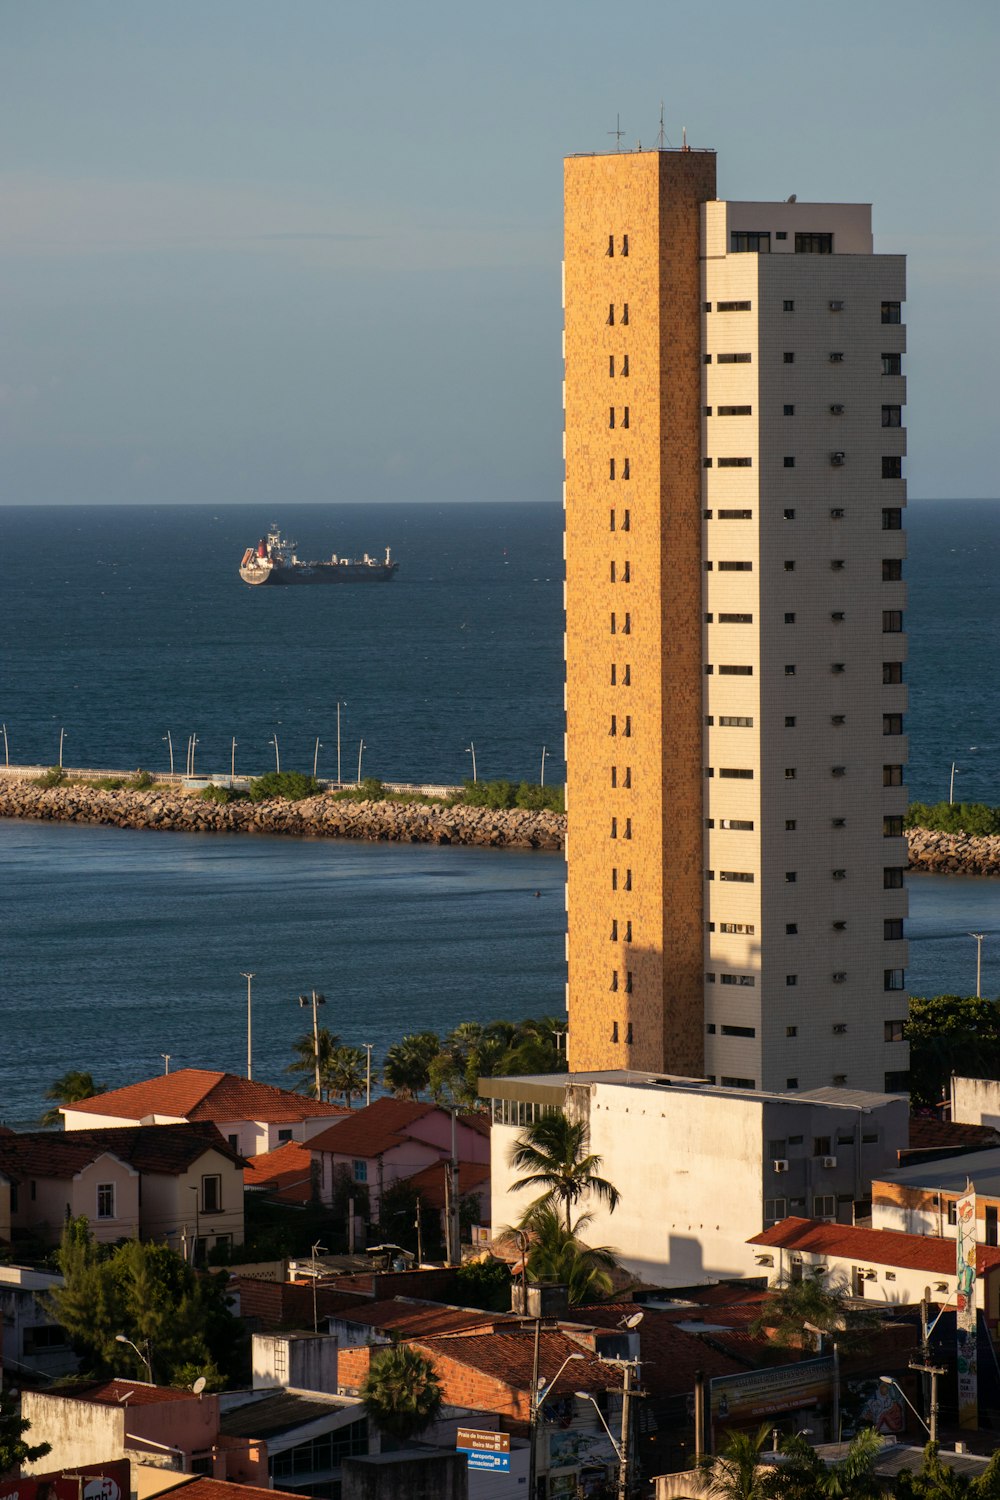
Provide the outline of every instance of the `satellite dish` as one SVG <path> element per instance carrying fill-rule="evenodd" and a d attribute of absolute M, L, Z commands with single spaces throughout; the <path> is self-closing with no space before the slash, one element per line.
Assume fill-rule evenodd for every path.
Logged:
<path fill-rule="evenodd" d="M 638 1326 L 643 1319 L 644 1314 L 641 1310 L 624 1319 L 624 1324 L 625 1328 L 631 1330 Z"/>
<path fill-rule="evenodd" d="M 207 1383 L 206 1377 L 200 1376 L 194 1382 L 191 1389 L 194 1394 L 199 1395 L 204 1391 Z"/>

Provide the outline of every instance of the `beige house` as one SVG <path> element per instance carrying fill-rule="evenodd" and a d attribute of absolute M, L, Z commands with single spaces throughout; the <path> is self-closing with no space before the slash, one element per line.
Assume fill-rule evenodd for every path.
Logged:
<path fill-rule="evenodd" d="M 143 1126 L 188 1123 L 215 1126 L 230 1146 L 246 1158 L 270 1151 L 289 1141 L 304 1142 L 352 1113 L 347 1108 L 223 1072 L 191 1068 L 165 1074 L 61 1108 L 67 1132 L 100 1127 Z"/>
<path fill-rule="evenodd" d="M 7 1218 L 0 1217 L 0 1240 L 31 1234 L 52 1243 L 58 1240 L 67 1217 L 86 1217 L 96 1239 L 110 1243 L 133 1237 L 164 1242 L 189 1258 L 202 1259 L 214 1246 L 243 1242 L 243 1158 L 213 1130 L 185 1124 L 79 1131 L 68 1134 L 44 1132 L 0 1136 L 0 1183 L 7 1183 L 0 1200 L 0 1216 L 7 1203 Z"/>

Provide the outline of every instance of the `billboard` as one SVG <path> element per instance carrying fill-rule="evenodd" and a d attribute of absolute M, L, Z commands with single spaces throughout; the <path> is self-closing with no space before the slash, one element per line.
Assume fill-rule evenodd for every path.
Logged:
<path fill-rule="evenodd" d="M 958 1199 L 956 1205 L 957 1229 L 956 1252 L 956 1337 L 958 1406 L 960 1427 L 976 1430 L 978 1425 L 976 1277 L 977 1251 L 976 1200 L 974 1190 Z"/>
<path fill-rule="evenodd" d="M 710 1381 L 710 1421 L 714 1431 L 729 1426 L 759 1422 L 770 1415 L 802 1409 L 831 1401 L 833 1392 L 834 1361 L 832 1357 L 822 1357 L 787 1365 L 716 1378 Z"/>
<path fill-rule="evenodd" d="M 114 1460 L 95 1465 L 0 1481 L 0 1500 L 130 1500 L 130 1464 L 128 1460 Z"/>

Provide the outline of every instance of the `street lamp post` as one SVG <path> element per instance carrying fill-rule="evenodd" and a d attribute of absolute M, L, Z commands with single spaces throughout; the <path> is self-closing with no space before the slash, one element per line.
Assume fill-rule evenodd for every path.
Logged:
<path fill-rule="evenodd" d="M 465 752 L 471 754 L 472 766 L 472 778 L 473 784 L 476 784 L 478 779 L 477 776 L 476 755 L 474 742 L 470 740 L 470 744 L 467 748 Z"/>
<path fill-rule="evenodd" d="M 195 1195 L 195 1236 L 192 1251 L 191 1264 L 195 1265 L 197 1261 L 198 1251 L 198 1245 L 200 1237 L 200 1226 L 199 1189 L 196 1185 L 190 1185 L 190 1189 Z"/>
<path fill-rule="evenodd" d="M 954 783 L 957 772 L 956 762 L 952 762 L 951 767 L 950 781 L 949 798 L 949 805 L 952 805 L 954 801 Z"/>
<path fill-rule="evenodd" d="M 977 941 L 977 967 L 976 990 L 976 997 L 981 999 L 981 975 L 982 953 L 982 945 L 985 937 L 985 933 L 969 932 L 968 935 Z"/>
<path fill-rule="evenodd" d="M 59 759 L 58 763 L 61 770 L 63 766 L 63 750 L 65 734 L 64 728 L 60 728 L 59 751 Z"/>
<path fill-rule="evenodd" d="M 273 744 L 275 751 L 276 773 L 280 775 L 280 754 L 277 734 L 275 732 L 267 744 Z"/>
<path fill-rule="evenodd" d="M 169 1066 L 171 1058 L 171 1054 L 165 1054 L 160 1054 L 165 1063 L 164 1072 L 165 1076 L 169 1074 Z"/>
<path fill-rule="evenodd" d="M 339 700 L 336 705 L 337 729 L 337 776 L 338 788 L 342 785 L 341 774 L 341 704 Z"/>
<path fill-rule="evenodd" d="M 366 1106 L 370 1106 L 371 1102 L 371 1057 L 374 1044 L 366 1042 L 362 1044 L 366 1051 L 367 1056 L 366 1071 Z"/>
<path fill-rule="evenodd" d="M 317 1100 L 321 1098 L 320 1052 L 317 1007 L 326 1003 L 324 995 L 313 989 L 311 993 L 312 1020 L 313 1030 L 315 1090 Z M 300 994 L 297 999 L 300 1007 L 310 1006 L 310 996 Z"/>
<path fill-rule="evenodd" d="M 9 767 L 9 753 L 7 731 L 6 725 L 4 722 L 0 728 L 2 731 L 4 743 L 5 766 Z"/>
<path fill-rule="evenodd" d="M 168 747 L 170 774 L 174 776 L 174 757 L 172 743 L 171 731 L 169 729 L 166 735 L 161 737 L 161 741 L 167 743 Z"/>
<path fill-rule="evenodd" d="M 617 1492 L 618 1500 L 628 1500 L 630 1492 L 630 1473 L 629 1468 L 630 1446 L 630 1411 L 631 1399 L 634 1392 L 633 1379 L 635 1368 L 639 1361 L 622 1361 L 623 1373 L 622 1418 L 620 1442 L 616 1440 L 606 1422 L 594 1397 L 589 1392 L 579 1391 L 575 1393 L 578 1398 L 589 1401 L 593 1405 L 613 1447 L 618 1460 L 619 1472 Z"/>
<path fill-rule="evenodd" d="M 541 758 L 540 785 L 544 787 L 545 763 L 547 756 L 547 748 L 543 744 Z"/>
<path fill-rule="evenodd" d="M 363 750 L 367 747 L 362 737 L 359 742 L 358 763 L 357 784 L 360 788 L 361 782 L 361 774 Z"/>
<path fill-rule="evenodd" d="M 237 742 L 234 736 L 232 737 L 231 748 L 231 772 L 230 785 L 233 786 L 235 779 L 235 750 L 237 747 Z"/>
<path fill-rule="evenodd" d="M 537 1440 L 538 1416 L 542 1398 L 550 1393 L 568 1363 L 586 1358 L 582 1353 L 572 1353 L 568 1355 L 551 1380 L 544 1384 L 539 1375 L 540 1318 L 535 1318 L 535 1325 L 532 1378 L 529 1396 L 529 1483 L 527 1500 L 536 1500 L 537 1482 Z"/>
<path fill-rule="evenodd" d="M 317 1265 L 317 1257 L 320 1252 L 327 1253 L 327 1248 L 318 1242 L 311 1247 L 312 1263 L 311 1267 L 312 1277 L 312 1302 L 314 1334 L 318 1333 L 317 1282 L 319 1275 L 319 1269 Z"/>
<path fill-rule="evenodd" d="M 321 746 L 320 738 L 317 735 L 315 742 L 314 753 L 313 776 L 314 781 L 316 780 L 318 767 L 318 753 Z"/>
<path fill-rule="evenodd" d="M 247 980 L 247 1077 L 248 1081 L 252 1080 L 252 980 L 255 976 L 255 972 L 242 972 L 242 976 Z"/>
<path fill-rule="evenodd" d="M 937 1444 L 938 1437 L 938 1412 L 937 1383 L 938 1377 L 946 1373 L 945 1368 L 910 1361 L 909 1368 L 913 1371 L 930 1376 L 931 1393 L 930 1398 L 929 1423 L 925 1422 L 893 1377 L 883 1375 L 879 1377 L 879 1383 L 895 1387 L 907 1405 L 928 1433 L 930 1443 Z"/>
<path fill-rule="evenodd" d="M 146 1368 L 150 1385 L 154 1384 L 150 1354 L 150 1343 L 148 1339 L 144 1340 L 145 1348 L 145 1353 L 130 1339 L 122 1333 L 117 1333 L 114 1341 L 127 1345 L 133 1349 Z"/>

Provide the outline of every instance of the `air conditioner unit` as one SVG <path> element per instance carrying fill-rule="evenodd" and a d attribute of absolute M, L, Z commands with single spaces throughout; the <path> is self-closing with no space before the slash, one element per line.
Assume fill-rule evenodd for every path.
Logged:
<path fill-rule="evenodd" d="M 836 519 L 843 519 L 846 511 L 842 508 L 832 508 L 830 511 L 831 518 Z"/>
<path fill-rule="evenodd" d="M 835 622 L 842 622 L 845 618 L 845 611 L 836 611 L 831 613 L 831 620 Z"/>
<path fill-rule="evenodd" d="M 843 466 L 846 459 L 846 454 L 842 451 L 831 452 L 830 461 L 833 466 Z"/>
<path fill-rule="evenodd" d="M 776 1173 L 783 1173 L 788 1171 L 789 1164 L 787 1159 L 775 1159 L 772 1163 L 773 1171 Z"/>
<path fill-rule="evenodd" d="M 877 1273 L 873 1268 L 864 1272 L 865 1280 L 870 1281 L 877 1280 Z"/>
<path fill-rule="evenodd" d="M 844 307 L 844 303 L 843 300 L 836 299 L 834 300 L 830 300 L 829 305 L 829 309 L 832 311 L 842 311 Z"/>
<path fill-rule="evenodd" d="M 837 1165 L 837 1158 L 834 1156 L 827 1156 L 822 1158 L 822 1166 L 826 1169 L 834 1169 Z"/>
<path fill-rule="evenodd" d="M 846 716 L 842 714 L 838 714 L 831 716 L 831 722 L 835 725 L 843 725 L 846 721 Z"/>
<path fill-rule="evenodd" d="M 830 362 L 835 363 L 843 362 L 844 358 L 843 352 L 831 352 L 829 356 Z"/>
<path fill-rule="evenodd" d="M 846 407 L 842 404 L 838 403 L 830 405 L 830 413 L 836 415 L 840 415 L 844 413 Z"/>
<path fill-rule="evenodd" d="M 836 880 L 842 880 L 846 878 L 846 869 L 834 869 L 831 876 Z"/>
<path fill-rule="evenodd" d="M 832 826 L 836 828 L 841 828 L 846 826 L 846 818 L 840 817 L 834 817 L 832 820 Z"/>
<path fill-rule="evenodd" d="M 831 768 L 831 774 L 835 777 L 843 777 L 846 773 L 846 767 L 842 766 L 835 766 Z"/>
<path fill-rule="evenodd" d="M 846 930 L 847 924 L 845 920 L 838 920 L 833 922 L 833 930 L 842 931 Z"/>
<path fill-rule="evenodd" d="M 837 971 L 832 974 L 832 979 L 834 983 L 842 983 L 846 982 L 847 976 L 846 972 L 842 971 Z M 842 1033 L 846 1032 L 846 1025 L 838 1024 L 833 1027 L 834 1033 Z"/>

